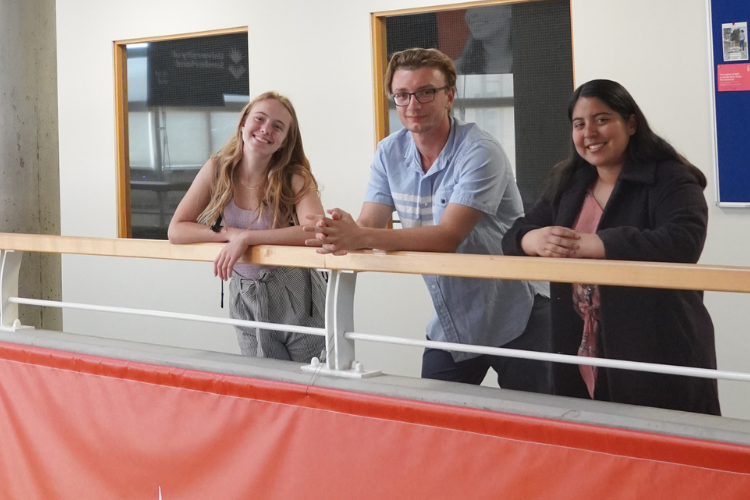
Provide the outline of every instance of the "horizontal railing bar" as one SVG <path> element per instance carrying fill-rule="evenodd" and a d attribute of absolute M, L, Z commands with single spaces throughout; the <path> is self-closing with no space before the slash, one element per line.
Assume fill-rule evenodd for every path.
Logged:
<path fill-rule="evenodd" d="M 153 310 L 94 305 L 56 301 L 23 298 L 17 297 L 9 297 L 8 302 L 20 304 L 49 307 L 85 310 L 145 316 L 188 320 L 202 322 L 278 331 L 308 334 L 322 336 L 326 336 L 326 329 L 273 323 L 233 319 L 199 315 Z"/>
<path fill-rule="evenodd" d="M 160 259 L 198 261 L 213 261 L 223 245 L 214 243 L 202 243 L 187 245 L 173 245 L 163 240 L 149 240 L 122 238 L 118 239 L 26 234 L 0 233 L 0 249 L 22 251 L 51 253 Z"/>
<path fill-rule="evenodd" d="M 678 375 L 712 379 L 718 379 L 750 382 L 750 373 L 744 373 L 689 367 L 619 360 L 600 358 L 581 357 L 577 356 L 521 350 L 424 340 L 407 339 L 380 335 L 346 332 L 343 337 L 352 340 L 359 340 L 380 343 L 385 343 L 480 354 L 495 355 L 507 357 L 557 362 L 580 365 L 588 365 L 607 368 L 612 368 Z"/>
<path fill-rule="evenodd" d="M 387 336 L 349 332 L 345 332 L 344 337 L 351 340 L 356 340 L 471 353 L 503 356 L 507 357 L 611 368 L 632 370 L 715 379 L 742 381 L 750 382 L 750 374 L 708 369 L 599 358 L 593 358 L 541 352 L 423 340 L 407 339 Z M 325 329 L 300 326 L 241 320 L 154 310 L 127 308 L 14 297 L 9 297 L 8 302 L 17 304 L 74 309 L 186 320 L 227 325 L 232 325 L 278 331 L 286 331 L 323 336 L 327 335 Z"/>
<path fill-rule="evenodd" d="M 356 251 L 343 256 L 322 255 L 309 248 L 261 245 L 248 249 L 244 261 L 261 265 L 277 265 L 341 270 L 443 275 L 483 278 L 564 282 L 581 282 L 606 285 L 750 293 L 750 267 L 577 259 L 521 257 L 411 252 Z M 159 240 L 112 239 L 0 233 L 0 249 L 38 252 L 199 261 L 213 261 L 224 245 L 216 243 L 205 243 L 186 245 L 175 245 Z"/>

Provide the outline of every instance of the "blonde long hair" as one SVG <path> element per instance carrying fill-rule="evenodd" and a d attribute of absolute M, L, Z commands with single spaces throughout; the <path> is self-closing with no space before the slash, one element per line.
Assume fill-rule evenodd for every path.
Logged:
<path fill-rule="evenodd" d="M 226 205 L 234 195 L 235 185 L 234 180 L 238 177 L 243 151 L 242 126 L 254 105 L 268 99 L 273 99 L 281 103 L 289 112 L 292 118 L 286 138 L 281 148 L 273 154 L 267 169 L 265 178 L 259 189 L 259 193 L 263 193 L 261 197 L 258 218 L 262 217 L 264 209 L 271 209 L 273 213 L 272 227 L 277 228 L 300 224 L 295 211 L 295 206 L 310 190 L 317 191 L 318 187 L 315 179 L 311 172 L 310 164 L 304 152 L 295 109 L 289 99 L 275 92 L 267 92 L 258 96 L 243 108 L 235 134 L 216 155 L 212 157 L 215 167 L 215 175 L 211 185 L 209 203 L 198 218 L 198 222 L 210 226 L 215 224 Z M 292 179 L 295 174 L 300 175 L 305 183 L 296 194 L 292 187 Z"/>

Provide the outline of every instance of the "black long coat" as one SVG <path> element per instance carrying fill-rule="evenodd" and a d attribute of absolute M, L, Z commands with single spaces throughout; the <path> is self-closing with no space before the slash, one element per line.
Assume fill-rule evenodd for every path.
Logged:
<path fill-rule="evenodd" d="M 697 263 L 705 242 L 708 212 L 702 189 L 689 169 L 674 161 L 637 165 L 625 163 L 601 218 L 597 232 L 604 244 L 606 259 L 687 263 Z M 600 286 L 601 314 L 601 333 L 598 342 L 600 357 L 716 369 L 716 360 L 713 324 L 703 302 L 703 293 L 699 291 Z M 595 398 L 617 402 L 720 415 L 716 380 L 599 368 Z M 575 171 L 565 187 L 551 203 L 540 199 L 526 216 L 517 220 L 504 236 L 502 249 L 506 255 L 524 255 L 520 241 L 529 230 L 552 225 L 572 227 L 581 209 L 587 190 L 597 179 L 594 166 L 586 165 Z M 571 284 L 551 283 L 552 302 L 551 306 L 553 347 L 555 352 L 576 355 L 582 337 L 583 323 L 573 306 Z M 555 394 L 588 398 L 588 393 L 577 366 L 555 363 Z"/>

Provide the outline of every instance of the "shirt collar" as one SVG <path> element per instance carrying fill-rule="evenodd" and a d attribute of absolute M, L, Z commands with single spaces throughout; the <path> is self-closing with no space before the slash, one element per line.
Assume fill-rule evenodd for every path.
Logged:
<path fill-rule="evenodd" d="M 409 146 L 405 152 L 404 159 L 410 166 L 424 175 L 431 175 L 444 169 L 450 162 L 454 154 L 456 139 L 457 120 L 449 115 L 450 129 L 448 138 L 438 157 L 430 168 L 426 174 L 422 169 L 420 154 L 413 139 L 412 132 L 407 132 L 408 136 Z M 408 162 L 411 157 L 412 162 Z"/>

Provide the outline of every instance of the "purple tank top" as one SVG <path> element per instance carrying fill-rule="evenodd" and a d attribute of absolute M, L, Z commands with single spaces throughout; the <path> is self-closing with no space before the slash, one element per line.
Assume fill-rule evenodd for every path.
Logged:
<path fill-rule="evenodd" d="M 271 210 L 265 209 L 261 218 L 258 217 L 258 212 L 241 209 L 235 203 L 232 198 L 224 208 L 223 216 L 224 224 L 228 227 L 233 227 L 242 229 L 263 230 L 272 228 L 272 215 Z M 239 263 L 234 266 L 234 270 L 244 278 L 257 279 L 261 270 L 273 267 L 250 264 Z"/>

